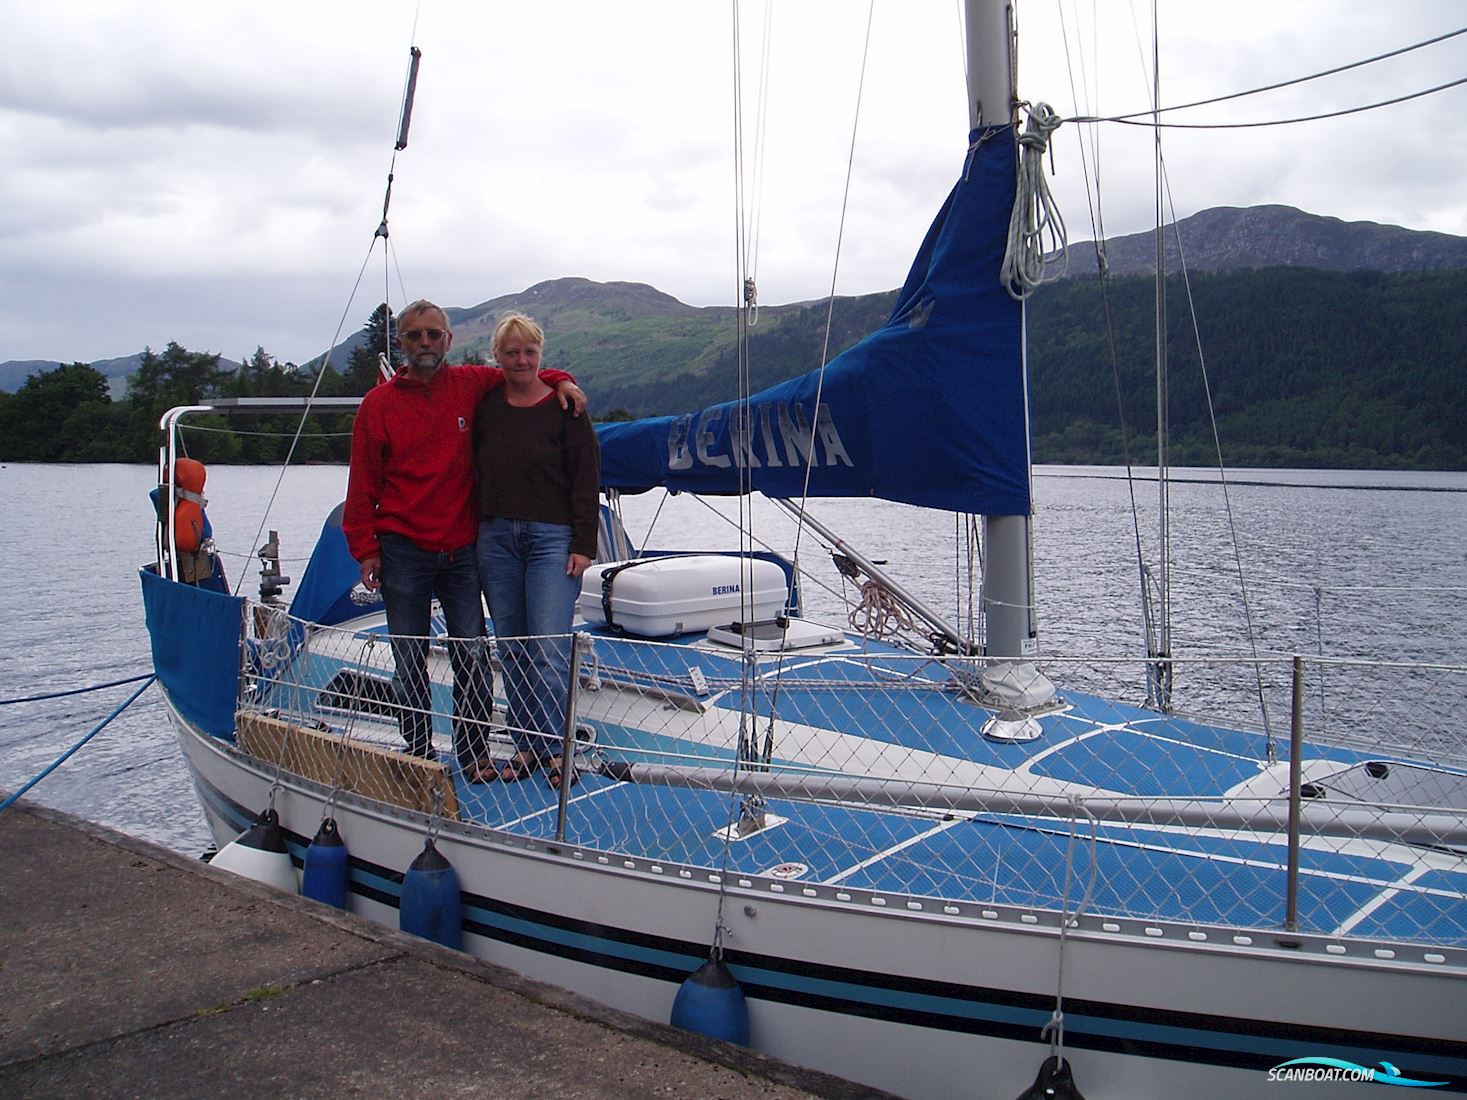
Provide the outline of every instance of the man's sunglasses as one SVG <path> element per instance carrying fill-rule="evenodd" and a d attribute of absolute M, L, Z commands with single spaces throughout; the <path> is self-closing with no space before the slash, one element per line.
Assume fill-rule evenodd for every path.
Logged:
<path fill-rule="evenodd" d="M 430 341 L 436 341 L 442 338 L 445 334 L 443 330 L 435 328 L 411 329 L 402 333 L 403 338 L 410 342 L 416 342 L 425 336 Z"/>

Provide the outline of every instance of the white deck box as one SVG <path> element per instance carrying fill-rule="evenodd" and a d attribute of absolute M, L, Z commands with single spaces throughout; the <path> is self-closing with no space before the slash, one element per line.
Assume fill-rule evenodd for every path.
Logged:
<path fill-rule="evenodd" d="M 716 555 L 686 555 L 592 565 L 583 575 L 577 610 L 590 626 L 607 623 L 606 605 L 609 600 L 612 625 L 639 637 L 657 638 L 702 631 L 734 622 L 768 622 L 781 614 L 789 596 L 784 571 L 773 561 Z M 603 578 L 611 573 L 608 594 Z M 745 590 L 752 587 L 752 606 Z"/>

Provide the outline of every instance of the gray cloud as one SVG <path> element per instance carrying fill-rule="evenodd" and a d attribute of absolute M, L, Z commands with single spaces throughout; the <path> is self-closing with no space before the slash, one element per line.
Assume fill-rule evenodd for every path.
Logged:
<path fill-rule="evenodd" d="M 0 74 L 0 134 L 8 153 L 0 185 L 0 261 L 6 305 L 0 316 L 0 359 L 100 359 L 174 341 L 236 357 L 257 345 L 299 362 L 322 350 L 343 313 L 358 326 L 384 291 L 467 305 L 562 275 L 645 281 L 696 305 L 735 299 L 732 60 L 726 8 L 666 0 L 639 2 L 635 22 L 617 6 L 578 0 L 492 7 L 423 3 L 416 32 L 424 57 L 411 144 L 395 161 L 391 267 L 377 254 L 351 307 L 346 305 L 380 214 L 414 13 L 390 0 L 321 0 L 305 5 L 77 0 L 7 13 L 8 63 Z M 1374 114 L 1279 130 L 1167 134 L 1167 166 L 1179 216 L 1210 206 L 1281 202 L 1323 214 L 1467 234 L 1460 90 Z M 962 160 L 967 125 L 952 5 L 878 6 L 860 111 L 837 291 L 857 294 L 896 287 Z M 813 299 L 830 289 L 863 56 L 864 19 L 838 0 L 776 4 L 760 189 L 746 185 L 742 218 L 758 227 L 759 282 L 765 303 Z M 1454 28 L 1462 12 L 1452 0 L 1402 0 L 1389 4 L 1239 0 L 1227 6 L 1162 4 L 1163 96 L 1172 103 L 1283 80 Z M 1021 5 L 1021 93 L 1072 112 L 1144 108 L 1146 33 L 1120 25 L 1131 9 L 1105 6 L 1101 55 L 1062 47 L 1050 4 Z M 1219 121 L 1321 112 L 1447 80 L 1467 70 L 1467 41 L 1459 40 L 1348 76 L 1208 110 Z M 1100 183 L 1110 233 L 1136 232 L 1151 221 L 1151 140 L 1146 130 L 1099 127 Z M 1091 235 L 1077 126 L 1059 132 L 1053 184 L 1077 240 Z M 745 12 L 745 166 L 754 167 L 761 12 Z"/>

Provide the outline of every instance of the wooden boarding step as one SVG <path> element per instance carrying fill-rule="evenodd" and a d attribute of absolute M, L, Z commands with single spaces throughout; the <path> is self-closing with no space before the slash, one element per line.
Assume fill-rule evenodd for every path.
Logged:
<path fill-rule="evenodd" d="M 240 715 L 237 725 L 238 748 L 263 761 L 320 784 L 421 813 L 438 813 L 446 820 L 459 820 L 459 808 L 452 778 L 444 763 L 353 740 L 331 731 L 312 728 L 265 715 Z M 441 796 L 441 808 L 435 805 Z"/>

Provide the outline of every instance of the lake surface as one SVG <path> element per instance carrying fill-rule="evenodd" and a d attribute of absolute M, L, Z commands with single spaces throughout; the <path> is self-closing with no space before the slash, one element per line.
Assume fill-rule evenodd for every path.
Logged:
<path fill-rule="evenodd" d="M 1258 644 L 1266 651 L 1391 656 L 1411 661 L 1467 666 L 1467 473 L 1242 470 L 1228 473 L 1226 500 L 1214 471 L 1178 471 L 1172 490 L 1173 651 L 1179 656 L 1248 648 L 1238 563 L 1240 559 Z M 10 700 L 119 680 L 151 671 L 136 569 L 155 557 L 149 492 L 156 480 L 152 466 L 11 464 L 0 468 L 0 496 L 5 512 L 0 549 L 10 583 L 0 616 L 0 699 Z M 1142 652 L 1137 543 L 1156 560 L 1156 485 L 1147 479 L 1132 486 L 1115 467 L 1043 467 L 1036 472 L 1036 586 L 1042 646 L 1045 655 Z M 155 687 L 151 689 L 27 796 L 186 853 L 198 854 L 211 842 Z M 208 471 L 209 513 L 232 585 L 252 594 L 259 584 L 256 551 L 272 528 L 281 534 L 283 572 L 299 580 L 323 519 L 345 493 L 346 468 L 323 466 L 278 470 L 220 466 Z M 954 622 L 965 619 L 972 594 L 950 578 L 967 573 L 962 534 L 952 516 L 879 501 L 816 501 L 814 514 Z M 93 728 L 137 686 L 131 685 L 57 699 L 0 706 L 0 790 L 15 790 Z M 738 543 L 725 517 L 738 518 L 739 501 L 718 501 L 721 514 L 691 498 L 648 494 L 625 502 L 628 532 L 638 546 L 725 548 Z M 810 617 L 842 622 L 840 579 L 819 541 L 807 533 L 799 541 L 801 560 L 819 579 L 804 592 Z M 750 518 L 755 536 L 787 554 L 795 547 L 794 528 L 775 506 L 756 500 Z M 1465 694 L 1434 698 L 1433 705 L 1462 713 Z"/>

